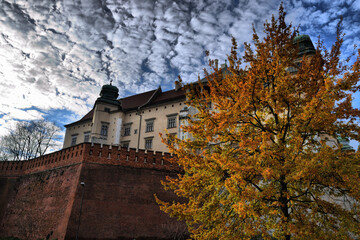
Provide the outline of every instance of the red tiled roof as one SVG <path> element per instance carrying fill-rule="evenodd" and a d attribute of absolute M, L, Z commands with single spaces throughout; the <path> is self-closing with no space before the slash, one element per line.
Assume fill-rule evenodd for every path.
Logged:
<path fill-rule="evenodd" d="M 157 90 L 152 90 L 147 92 L 135 95 L 120 99 L 119 100 L 121 103 L 122 109 L 125 111 L 133 109 L 137 109 L 138 107 L 143 105 L 149 101 L 149 100 L 155 92 Z"/>
<path fill-rule="evenodd" d="M 181 90 L 178 91 L 172 90 L 164 92 L 161 92 L 161 89 L 156 89 L 158 90 L 153 90 L 145 93 L 134 95 L 126 98 L 120 99 L 120 100 L 122 104 L 122 109 L 125 111 L 136 109 L 139 107 L 146 106 L 150 106 L 154 104 L 158 104 L 181 98 L 185 98 L 185 91 Z"/>
<path fill-rule="evenodd" d="M 85 115 L 81 120 L 80 118 L 80 121 L 89 120 L 90 120 L 94 117 L 93 116 L 94 109 L 93 109 Z"/>
<path fill-rule="evenodd" d="M 151 101 L 150 105 L 153 104 L 157 104 L 166 102 L 177 99 L 181 98 L 185 98 L 185 91 L 183 90 L 174 91 L 176 90 L 171 90 L 169 91 L 163 92 L 158 95 Z"/>
<path fill-rule="evenodd" d="M 75 122 L 65 125 L 65 127 L 66 127 L 79 123 L 92 120 L 94 111 L 94 109 L 93 109 L 90 111 L 83 117 L 79 120 Z"/>

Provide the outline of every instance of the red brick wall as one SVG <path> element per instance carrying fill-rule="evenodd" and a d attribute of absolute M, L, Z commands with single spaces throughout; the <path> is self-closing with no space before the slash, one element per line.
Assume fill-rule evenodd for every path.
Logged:
<path fill-rule="evenodd" d="M 172 200 L 176 197 L 170 192 L 165 192 L 162 187 L 160 181 L 165 179 L 166 174 L 175 177 L 177 173 L 168 171 L 129 167 L 89 163 L 84 163 L 79 182 L 86 182 L 84 187 L 79 186 L 68 227 L 66 239 L 75 239 L 79 218 L 82 191 L 84 190 L 84 194 L 79 231 L 79 239 L 174 239 L 171 237 L 185 232 L 185 225 L 179 223 L 162 212 L 155 201 L 154 194 L 163 200 Z"/>
<path fill-rule="evenodd" d="M 0 236 L 12 236 L 24 239 L 33 239 L 44 238 L 51 234 L 50 239 L 75 239 L 78 223 L 82 189 L 80 182 L 85 182 L 83 208 L 81 219 L 79 239 L 174 239 L 173 236 L 184 234 L 185 226 L 170 218 L 160 210 L 154 198 L 155 192 L 160 199 L 170 201 L 176 197 L 170 192 L 165 192 L 160 182 L 166 175 L 175 176 L 180 171 L 179 167 L 168 162 L 170 155 L 166 153 L 132 149 L 127 149 L 96 144 L 84 143 L 28 161 L 10 162 L 0 162 Z"/>
<path fill-rule="evenodd" d="M 14 197 L 16 193 L 14 190 L 18 180 L 18 178 L 14 177 L 0 177 L 0 220 L 3 219 L 5 213 L 7 209 L 8 204 L 8 200 L 13 198 Z M 0 228 L 1 230 L 1 226 L 0 224 Z M 1 225 L 1 221 L 0 223 Z"/>
<path fill-rule="evenodd" d="M 51 235 L 51 239 L 64 239 L 68 221 L 70 214 L 80 173 L 81 165 L 78 164 L 70 166 L 22 176 L 13 187 L 12 191 L 16 194 L 11 194 L 7 200 L 6 205 L 6 210 L 1 220 L 0 231 L 0 236 L 11 236 L 18 237 L 22 239 L 30 239 L 46 238 L 47 235 Z"/>
<path fill-rule="evenodd" d="M 0 161 L 0 176 L 5 177 L 9 176 L 13 176 L 22 175 L 24 172 L 24 163 L 27 163 L 24 161 Z"/>
<path fill-rule="evenodd" d="M 130 166 L 138 168 L 156 169 L 167 170 L 174 170 L 179 171 L 181 170 L 179 166 L 170 163 L 168 160 L 171 157 L 169 153 L 158 152 L 148 151 L 140 149 L 139 150 L 114 147 L 106 145 L 102 145 L 98 144 L 90 145 L 89 143 L 86 147 L 84 158 L 84 162 L 98 163 L 115 165 Z"/>
<path fill-rule="evenodd" d="M 64 149 L 33 159 L 26 161 L 0 161 L 0 176 L 18 176 L 26 174 L 36 173 L 42 171 L 49 170 L 58 167 L 66 166 L 83 162 L 94 162 L 115 165 L 129 166 L 152 169 L 181 170 L 177 165 L 172 164 L 167 160 L 171 157 L 169 153 L 157 152 L 143 150 L 129 149 L 97 144 L 84 143 Z"/>
<path fill-rule="evenodd" d="M 19 176 L 27 174 L 36 173 L 42 171 L 49 170 L 58 167 L 60 167 L 82 162 L 85 154 L 86 148 L 90 146 L 90 144 L 80 144 L 75 146 L 48 154 L 37 158 L 26 161 L 0 161 L 0 177 Z"/>

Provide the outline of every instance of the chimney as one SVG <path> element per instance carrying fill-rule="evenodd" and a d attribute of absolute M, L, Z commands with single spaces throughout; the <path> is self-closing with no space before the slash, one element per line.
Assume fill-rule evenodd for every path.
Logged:
<path fill-rule="evenodd" d="M 221 65 L 222 70 L 223 68 L 227 68 L 227 60 L 225 58 L 225 62 L 226 63 L 222 64 Z"/>
<path fill-rule="evenodd" d="M 177 91 L 182 87 L 179 81 L 177 79 L 175 82 L 175 91 Z"/>

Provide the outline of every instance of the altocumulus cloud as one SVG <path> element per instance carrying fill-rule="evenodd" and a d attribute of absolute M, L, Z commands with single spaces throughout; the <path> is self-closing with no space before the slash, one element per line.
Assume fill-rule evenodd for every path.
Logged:
<path fill-rule="evenodd" d="M 212 57 L 224 62 L 231 44 L 230 37 L 234 36 L 241 46 L 243 42 L 251 42 L 253 25 L 261 35 L 264 21 L 276 13 L 281 0 L 198 1 L 138 0 L 106 0 L 59 1 L 45 0 L 41 1 L 29 0 L 1 0 L 0 8 L 0 135 L 6 133 L 9 126 L 18 121 L 44 118 L 56 121 L 60 125 L 74 121 L 91 108 L 102 86 L 112 80 L 120 89 L 120 97 L 153 89 L 160 85 L 165 89 L 170 88 L 179 73 L 186 82 L 196 81 L 198 75 L 206 65 L 207 60 L 204 51 L 209 49 Z M 360 1 L 329 1 L 293 0 L 285 2 L 285 8 L 288 14 L 288 20 L 296 26 L 300 23 L 300 31 L 310 35 L 313 41 L 320 35 L 327 45 L 334 40 L 336 25 L 342 15 L 344 19 L 345 44 L 343 51 L 346 56 L 350 55 L 354 44 L 359 44 Z"/>

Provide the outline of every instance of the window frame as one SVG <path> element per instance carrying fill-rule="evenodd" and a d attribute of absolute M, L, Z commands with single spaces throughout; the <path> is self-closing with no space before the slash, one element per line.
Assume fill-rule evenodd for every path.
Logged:
<path fill-rule="evenodd" d="M 125 142 L 121 142 L 121 147 L 123 148 L 127 148 L 127 150 L 130 146 L 130 141 L 123 141 Z"/>
<path fill-rule="evenodd" d="M 85 144 L 86 142 L 90 142 L 90 136 L 91 132 L 89 131 L 85 132 L 84 133 L 84 140 Z"/>
<path fill-rule="evenodd" d="M 146 149 L 150 149 L 149 150 L 153 148 L 153 137 L 148 137 L 143 139 L 145 140 L 144 144 L 144 148 Z M 149 145 L 150 143 L 150 147 Z"/>
<path fill-rule="evenodd" d="M 100 135 L 102 137 L 107 137 L 109 133 L 109 123 L 103 122 L 101 122 L 101 126 Z"/>
<path fill-rule="evenodd" d="M 128 123 L 124 124 L 124 131 L 123 136 L 130 136 L 131 134 L 131 127 L 132 123 Z"/>
<path fill-rule="evenodd" d="M 75 134 L 71 135 L 71 141 L 70 146 L 75 146 L 77 144 L 77 140 L 78 134 Z"/>
<path fill-rule="evenodd" d="M 177 133 L 169 133 L 169 135 L 167 141 L 167 142 L 169 145 L 173 143 L 172 142 L 169 138 L 169 136 L 171 136 L 175 138 L 177 137 Z"/>
<path fill-rule="evenodd" d="M 145 128 L 145 132 L 154 132 L 154 124 L 155 118 L 150 118 L 152 119 L 147 119 L 145 120 L 146 124 Z"/>
<path fill-rule="evenodd" d="M 167 118 L 167 129 L 176 128 L 177 126 L 177 114 L 175 115 L 168 115 Z"/>

